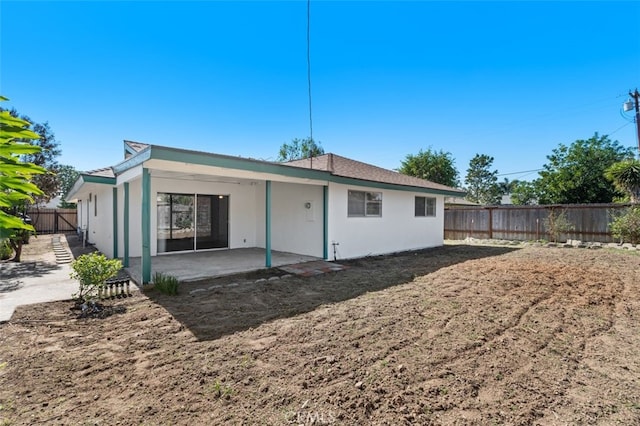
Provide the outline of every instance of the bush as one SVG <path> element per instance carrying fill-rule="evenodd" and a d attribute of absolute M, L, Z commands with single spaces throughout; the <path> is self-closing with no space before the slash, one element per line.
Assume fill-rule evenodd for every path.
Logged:
<path fill-rule="evenodd" d="M 174 295 L 178 294 L 179 280 L 175 277 L 170 275 L 166 275 L 159 272 L 156 272 L 153 277 L 154 288 L 162 293 L 170 295 Z"/>
<path fill-rule="evenodd" d="M 71 265 L 72 271 L 70 275 L 72 279 L 76 279 L 80 281 L 79 292 L 72 297 L 79 299 L 81 302 L 92 301 L 99 298 L 105 286 L 105 281 L 117 275 L 122 267 L 121 261 L 117 259 L 108 259 L 103 254 L 96 252 L 79 256 Z"/>
<path fill-rule="evenodd" d="M 547 218 L 543 220 L 543 224 L 549 235 L 551 240 L 557 243 L 563 233 L 564 234 L 574 230 L 574 225 L 569 222 L 565 211 L 557 212 L 551 210 Z"/>
<path fill-rule="evenodd" d="M 634 244 L 640 243 L 640 206 L 632 206 L 625 213 L 615 218 L 610 224 L 612 235 L 620 240 L 620 243 L 627 242 Z"/>
<path fill-rule="evenodd" d="M 13 254 L 13 250 L 8 239 L 4 239 L 0 240 L 0 260 L 5 260 L 10 258 Z"/>

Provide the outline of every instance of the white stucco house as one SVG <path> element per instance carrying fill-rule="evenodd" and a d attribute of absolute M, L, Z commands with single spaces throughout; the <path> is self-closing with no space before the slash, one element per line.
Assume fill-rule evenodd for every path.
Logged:
<path fill-rule="evenodd" d="M 150 281 L 154 259 L 164 254 L 257 247 L 265 250 L 265 267 L 271 267 L 271 250 L 329 259 L 333 254 L 334 242 L 339 248 L 339 258 L 351 258 L 438 246 L 443 244 L 444 196 L 463 196 L 463 191 L 332 154 L 286 163 L 277 163 L 189 150 L 125 141 L 125 160 L 114 166 L 81 174 L 67 197 L 67 201 L 77 203 L 78 223 L 90 242 L 108 257 L 121 257 L 126 268 L 131 257 L 141 257 L 143 284 Z"/>

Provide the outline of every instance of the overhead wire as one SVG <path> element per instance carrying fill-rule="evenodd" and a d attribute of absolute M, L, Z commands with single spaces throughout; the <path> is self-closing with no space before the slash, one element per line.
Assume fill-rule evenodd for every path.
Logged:
<path fill-rule="evenodd" d="M 313 130 L 312 107 L 312 100 L 311 77 L 311 69 L 310 46 L 310 8 L 311 0 L 307 0 L 307 36 L 306 40 L 307 44 L 307 72 L 308 94 L 309 120 L 310 138 L 313 143 Z"/>
<path fill-rule="evenodd" d="M 620 130 L 624 128 L 630 124 L 634 123 L 632 122 L 628 122 L 613 131 L 609 133 L 606 134 L 609 136 L 610 136 L 614 134 Z"/>

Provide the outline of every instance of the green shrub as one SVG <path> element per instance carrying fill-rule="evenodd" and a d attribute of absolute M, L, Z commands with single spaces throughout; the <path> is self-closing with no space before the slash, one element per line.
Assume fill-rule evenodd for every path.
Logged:
<path fill-rule="evenodd" d="M 156 272 L 153 277 L 154 288 L 162 293 L 170 295 L 174 295 L 178 294 L 179 281 L 176 277 L 158 272 Z"/>
<path fill-rule="evenodd" d="M 96 252 L 79 256 L 71 265 L 72 271 L 70 275 L 72 279 L 77 279 L 80 283 L 79 288 L 79 292 L 72 296 L 83 302 L 88 301 L 92 301 L 99 298 L 105 286 L 105 281 L 117 275 L 122 267 L 121 261 L 117 259 L 108 259 L 103 254 Z"/>
<path fill-rule="evenodd" d="M 549 235 L 551 240 L 554 242 L 558 242 L 562 234 L 565 234 L 575 229 L 573 224 L 569 222 L 566 213 L 566 211 L 556 212 L 552 209 L 549 214 L 548 217 L 543 220 L 543 224 Z"/>
<path fill-rule="evenodd" d="M 634 244 L 640 243 L 640 206 L 633 206 L 626 210 L 626 212 L 616 217 L 610 224 L 612 234 L 615 238 L 619 239 L 621 243 L 626 242 Z"/>
<path fill-rule="evenodd" d="M 13 254 L 13 250 L 10 244 L 9 239 L 3 239 L 1 240 L 0 241 L 0 260 L 5 260 L 10 258 Z"/>

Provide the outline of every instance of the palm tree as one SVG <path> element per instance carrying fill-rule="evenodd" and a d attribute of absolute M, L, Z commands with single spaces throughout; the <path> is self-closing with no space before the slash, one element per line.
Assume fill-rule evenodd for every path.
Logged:
<path fill-rule="evenodd" d="M 618 189 L 629 194 L 631 203 L 640 203 L 640 160 L 630 159 L 612 164 L 605 172 L 605 177 L 613 182 Z"/>

